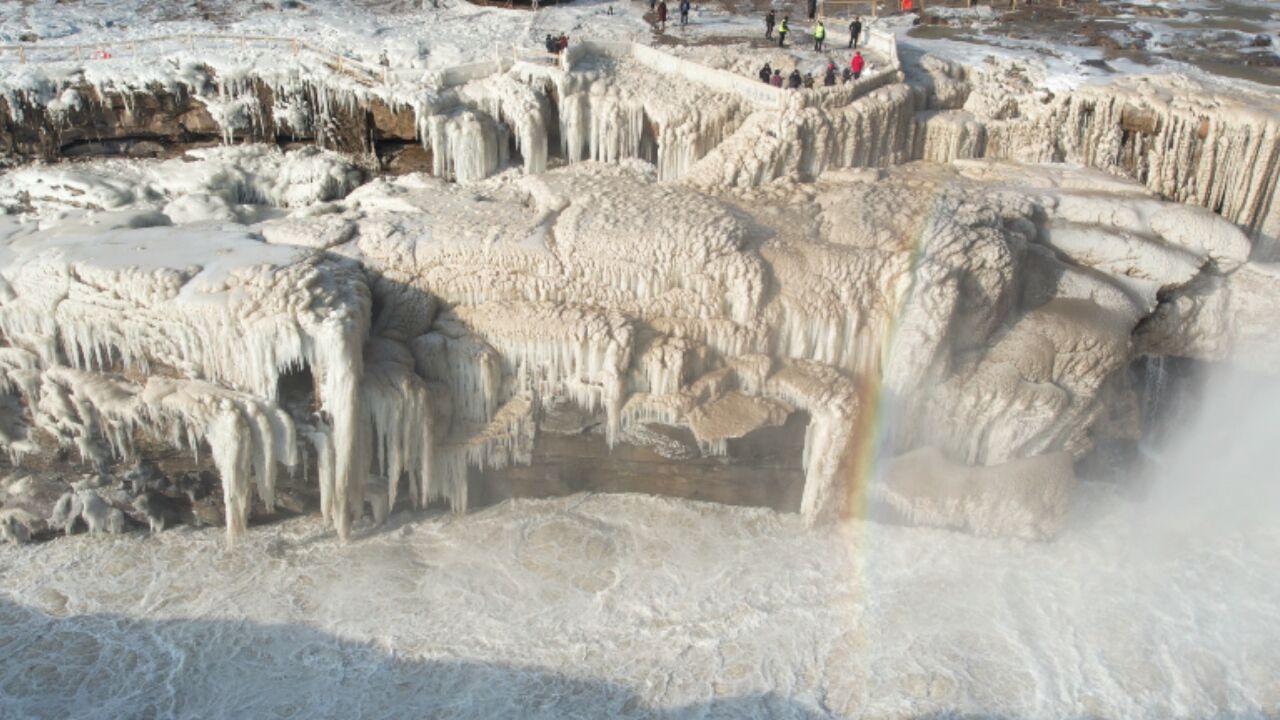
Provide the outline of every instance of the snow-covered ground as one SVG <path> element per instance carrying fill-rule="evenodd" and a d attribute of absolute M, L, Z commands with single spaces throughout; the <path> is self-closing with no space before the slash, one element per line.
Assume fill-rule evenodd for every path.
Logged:
<path fill-rule="evenodd" d="M 0 44 L 36 39 L 43 46 L 81 47 L 90 75 L 104 71 L 118 77 L 141 73 L 159 56 L 208 58 L 213 55 L 239 56 L 249 65 L 294 64 L 285 47 L 267 55 L 199 36 L 210 33 L 299 39 L 369 63 L 377 63 L 385 54 L 394 71 L 416 79 L 412 72 L 490 59 L 514 51 L 539 52 L 545 35 L 567 33 L 571 40 L 625 40 L 676 46 L 758 41 L 763 34 L 762 12 L 734 12 L 721 2 L 694 2 L 687 28 L 671 21 L 663 34 L 655 31 L 648 3 L 635 0 L 582 0 L 534 11 L 476 6 L 462 0 L 287 0 L 250 4 L 221 1 L 171 4 L 140 0 L 107 3 L 31 0 L 0 17 Z M 1043 73 L 1048 87 L 1065 88 L 1084 79 L 1106 80 L 1119 74 L 1179 72 L 1201 78 L 1221 78 L 1224 67 L 1206 67 L 1185 60 L 1219 44 L 1244 47 L 1259 34 L 1280 43 L 1280 15 L 1273 3 L 1251 0 L 1219 2 L 1180 2 L 1169 17 L 1123 14 L 1102 19 L 1146 38 L 1145 53 L 1116 57 L 1045 26 L 1015 25 L 1018 33 L 995 27 L 993 7 L 930 8 L 928 12 L 966 29 L 960 33 L 911 32 L 915 14 L 863 18 L 867 25 L 895 31 L 907 48 L 975 65 L 988 56 L 1023 61 Z M 792 17 L 791 52 L 799 63 L 846 54 L 848 10 L 829 16 L 827 51 L 821 55 L 810 51 L 812 27 L 799 3 L 774 2 L 778 14 Z M 16 51 L 0 52 L 0 74 L 9 84 L 32 69 L 19 67 Z M 149 45 L 148 37 L 195 35 L 189 43 Z M 111 59 L 94 59 L 97 50 L 110 52 Z M 315 58 L 303 58 L 300 65 L 315 64 Z"/>
<path fill-rule="evenodd" d="M 1045 86 L 1058 92 L 1083 82 L 1103 83 L 1125 75 L 1181 74 L 1220 88 L 1239 85 L 1271 93 L 1280 82 L 1280 69 L 1268 61 L 1280 42 L 1280 14 L 1275 3 L 1256 0 L 1206 0 L 1171 3 L 1132 2 L 1093 6 L 1109 12 L 1083 13 L 1056 19 L 1038 19 L 1026 14 L 1002 22 L 1001 15 L 1008 7 L 947 8 L 931 6 L 926 10 L 933 22 L 912 26 L 913 15 L 884 18 L 879 25 L 895 27 L 906 52 L 925 52 L 969 65 L 978 65 L 991 58 L 1022 63 L 1043 76 Z M 1156 5 L 1152 13 L 1139 12 L 1147 5 Z"/>
<path fill-rule="evenodd" d="M 647 6 L 637 2 L 588 0 L 541 12 L 472 5 L 464 0 L 377 3 L 334 0 L 300 3 L 189 3 L 176 5 L 145 0 L 105 3 L 39 1 L 24 4 L 0 20 L 0 42 L 12 43 L 29 33 L 50 45 L 84 45 L 86 60 L 97 49 L 107 49 L 114 57 L 94 63 L 107 66 L 125 64 L 135 52 L 146 53 L 146 37 L 195 34 L 264 35 L 305 40 L 368 62 L 377 62 L 384 50 L 395 66 L 405 68 L 433 68 L 493 58 L 515 47 L 541 51 L 544 35 L 565 32 L 572 38 L 616 40 L 649 34 L 649 25 L 640 18 Z M 6 67 L 17 60 L 10 52 L 0 58 Z M 195 37 L 197 51 L 207 42 Z"/>

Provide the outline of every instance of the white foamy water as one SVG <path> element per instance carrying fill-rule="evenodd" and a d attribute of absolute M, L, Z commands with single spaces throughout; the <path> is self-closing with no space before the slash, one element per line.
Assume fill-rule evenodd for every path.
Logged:
<path fill-rule="evenodd" d="M 157 536 L 76 536 L 33 547 L 0 547 L 0 717 L 683 718 L 953 717 L 1048 718 L 1274 717 L 1280 708 L 1280 531 L 1273 436 L 1280 389 L 1245 381 L 1214 389 L 1200 421 L 1186 424 L 1144 500 L 1097 483 L 1082 486 L 1067 530 L 1049 544 L 983 539 L 942 531 L 857 522 L 808 531 L 795 515 L 641 496 L 584 496 L 508 503 L 462 517 L 395 515 L 389 528 L 362 531 L 345 547 L 313 517 L 252 529 L 241 546 L 225 550 L 221 530 L 178 529 Z"/>
<path fill-rule="evenodd" d="M 507 504 L 462 518 L 422 517 L 340 547 L 314 518 L 255 529 L 241 547 L 227 551 L 219 531 L 170 531 L 160 537 L 76 538 L 0 552 L 4 600 L 0 620 L 0 716 L 39 717 L 903 717 L 950 711 L 1014 717 L 1205 717 L 1219 712 L 1274 713 L 1280 700 L 1280 531 L 1260 525 L 1152 553 L 1134 504 L 1096 486 L 1084 493 L 1075 525 L 1056 543 L 1043 544 L 982 540 L 946 532 L 852 523 L 833 531 L 807 531 L 793 518 L 765 511 L 632 496 L 584 496 Z"/>

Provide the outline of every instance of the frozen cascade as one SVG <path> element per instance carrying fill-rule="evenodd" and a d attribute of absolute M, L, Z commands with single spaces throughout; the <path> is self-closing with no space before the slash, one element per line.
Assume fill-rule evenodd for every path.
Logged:
<path fill-rule="evenodd" d="M 480 112 L 468 110 L 461 110 L 448 115 L 433 115 L 425 119 L 424 143 L 429 141 L 433 160 L 433 172 L 436 176 L 453 179 L 464 183 L 482 179 L 496 172 L 507 160 L 508 146 L 505 128 Z"/>
<path fill-rule="evenodd" d="M 585 69 L 553 76 L 560 102 L 559 112 L 562 153 L 569 162 L 592 160 L 614 162 L 629 158 L 643 159 L 657 166 L 659 180 L 675 180 L 684 176 L 694 164 L 736 131 L 750 111 L 738 97 L 710 91 L 677 75 L 669 79 L 675 88 L 656 83 L 656 76 L 631 60 L 596 58 Z"/>
<path fill-rule="evenodd" d="M 808 523 L 818 523 L 835 519 L 844 507 L 844 493 L 850 491 L 841 480 L 842 460 L 850 449 L 849 444 L 863 439 L 856 436 L 857 424 L 864 402 L 860 397 L 855 382 L 829 367 L 809 361 L 789 361 L 764 384 L 765 397 L 776 397 L 791 406 L 809 412 L 811 419 L 805 435 L 803 458 L 805 482 L 800 512 Z"/>
<path fill-rule="evenodd" d="M 429 382 L 443 383 L 448 389 L 454 420 L 465 423 L 482 424 L 491 421 L 502 399 L 502 368 L 500 355 L 482 339 L 461 328 L 450 327 L 447 318 L 436 326 L 445 332 L 432 332 L 414 339 L 410 344 L 417 374 Z"/>
<path fill-rule="evenodd" d="M 1045 106 L 1032 106 L 1020 118 L 986 121 L 986 157 L 1033 162 L 1074 162 L 1135 178 L 1164 197 L 1209 208 L 1261 237 L 1264 257 L 1280 257 L 1280 204 L 1275 201 L 1280 174 L 1280 117 L 1265 109 L 1267 101 L 1247 95 L 1239 98 L 1210 91 L 1181 76 L 1176 83 L 1160 77 L 1125 80 L 1098 87 L 1083 86 Z"/>
<path fill-rule="evenodd" d="M 658 89 L 652 72 L 627 58 L 592 58 L 571 72 L 524 63 L 451 90 L 410 93 L 400 86 L 368 87 L 329 69 L 209 58 L 207 64 L 188 62 L 162 68 L 132 68 L 123 75 L 88 65 L 80 75 L 34 76 L 3 90 L 10 117 L 43 116 L 55 136 L 70 111 L 105 103 L 109 94 L 131 104 L 134 93 L 155 89 L 202 102 L 227 140 L 309 127 L 321 144 L 330 143 L 329 128 L 345 114 L 379 105 L 394 109 L 416 108 L 420 138 L 431 146 L 439 175 L 472 180 L 494 173 L 506 159 L 505 127 L 511 129 L 529 172 L 542 170 L 548 118 L 558 109 L 562 150 L 569 160 L 641 157 L 656 163 L 662 180 L 690 175 L 698 185 L 753 185 L 784 176 L 811 178 L 829 168 L 893 165 L 914 158 L 945 160 L 979 156 L 1033 161 L 1074 161 L 1135 177 L 1166 197 L 1209 207 L 1261 237 L 1260 257 L 1280 257 L 1280 209 L 1274 201 L 1280 158 L 1280 131 L 1275 117 L 1246 95 L 1238 99 L 1201 87 L 1187 77 L 1127 79 L 1099 86 L 1082 86 L 1054 97 L 1015 98 L 1020 109 L 1010 112 L 1005 101 L 992 102 L 989 92 L 970 92 L 983 74 L 925 56 L 923 66 L 947 65 L 928 90 L 900 83 L 896 71 L 873 74 L 850 87 L 788 97 L 786 110 L 747 112 L 738 100 L 677 77 L 679 101 Z M 553 109 L 546 89 L 553 83 L 561 107 Z M 925 111 L 913 121 L 910 106 Z"/>
<path fill-rule="evenodd" d="M 915 124 L 913 158 L 942 163 L 948 163 L 958 159 L 978 158 L 983 156 L 985 144 L 985 127 L 966 111 L 937 111 L 917 113 Z"/>
<path fill-rule="evenodd" d="M 455 308 L 458 322 L 497 350 L 504 364 L 504 374 L 514 379 L 517 390 L 532 392 L 538 398 L 567 394 L 574 403 L 588 411 L 604 408 L 607 417 L 606 438 L 611 446 L 616 442 L 624 399 L 626 371 L 631 361 L 633 327 L 623 315 L 570 306 L 545 303 L 488 303 L 483 305 Z"/>
<path fill-rule="evenodd" d="M 421 507 L 442 493 L 433 485 L 434 423 L 429 390 L 426 383 L 414 373 L 414 357 L 402 344 L 383 338 L 372 338 L 366 347 L 361 393 L 371 429 L 372 455 L 379 472 L 388 482 L 388 508 L 395 507 L 401 476 L 407 475 L 410 496 L 415 507 Z M 358 510 L 362 505 L 362 497 L 356 497 L 351 505 Z"/>
<path fill-rule="evenodd" d="M 38 231 L 8 246 L 18 256 L 10 262 L 6 298 L 0 306 L 0 329 L 11 342 L 25 338 L 52 338 L 52 343 L 31 343 L 47 373 L 58 371 L 62 358 L 83 372 L 125 370 L 148 376 L 165 367 L 206 383 L 199 392 L 203 398 L 231 392 L 272 401 L 280 374 L 295 367 L 310 367 L 319 380 L 320 404 L 332 424 L 335 469 L 326 512 L 345 537 L 350 527 L 345 498 L 348 485 L 361 486 L 367 466 L 359 449 L 361 350 L 368 327 L 369 298 L 362 270 L 354 264 L 287 246 L 269 246 L 241 231 L 213 227 L 185 235 L 177 259 L 169 228 L 134 228 L 138 218 L 127 213 L 94 228 L 62 228 L 56 240 Z M 98 416 L 106 417 L 107 440 L 118 456 L 128 449 L 126 429 L 141 422 L 168 422 L 171 440 L 197 440 L 207 432 L 219 469 L 228 473 L 229 531 L 233 536 L 242 529 L 247 483 L 256 475 L 263 502 L 273 504 L 275 461 L 293 464 L 296 451 L 275 442 L 251 445 L 233 439 L 248 436 L 292 437 L 277 417 L 231 396 L 216 416 L 208 404 L 182 398 L 153 376 L 144 405 L 153 416 L 142 417 L 129 398 L 79 404 L 89 409 L 76 440 L 87 457 L 92 457 L 85 423 Z"/>
<path fill-rule="evenodd" d="M 783 111 L 761 110 L 753 114 L 728 138 L 691 167 L 688 176 L 688 181 L 702 187 L 759 185 L 780 177 L 815 178 L 826 170 L 853 167 L 878 167 L 900 164 L 909 160 L 914 127 L 913 102 L 910 90 L 905 84 L 894 83 L 875 88 L 874 84 L 855 87 L 843 98 L 808 100 L 799 94 L 789 96 Z M 887 75 L 874 81 L 882 84 L 893 78 Z"/>
<path fill-rule="evenodd" d="M 228 541 L 235 541 L 246 528 L 252 492 L 256 492 L 269 511 L 273 511 L 278 464 L 292 469 L 298 461 L 294 422 L 273 403 L 208 383 L 152 376 L 141 386 L 121 378 L 63 367 L 53 367 L 43 370 L 38 396 L 25 395 L 28 407 L 36 408 L 35 424 L 63 442 L 75 442 L 84 458 L 100 459 L 106 450 L 118 458 L 134 458 L 133 437 L 135 430 L 150 439 L 198 453 L 201 442 L 208 442 L 214 464 L 222 479 L 226 503 Z"/>
<path fill-rule="evenodd" d="M 546 171 L 548 154 L 548 117 L 550 101 L 534 79 L 518 79 L 514 72 L 497 75 L 464 87 L 460 95 L 484 109 L 488 116 L 500 121 L 512 130 L 523 161 L 525 174 L 537 174 Z"/>
<path fill-rule="evenodd" d="M 979 139 L 990 130 L 957 111 L 932 123 L 913 112 L 915 96 L 889 72 L 853 89 L 788 96 L 783 108 L 745 115 L 732 103 L 687 108 L 656 95 L 621 61 L 617 77 L 595 72 L 500 74 L 450 88 L 414 107 L 441 174 L 470 184 L 462 187 L 423 177 L 378 180 L 345 200 L 276 220 L 258 229 L 184 228 L 199 257 L 165 254 L 157 213 L 99 218 L 97 226 L 15 237 L 7 251 L 0 322 L 6 340 L 30 355 L 6 360 L 9 391 L 30 383 L 31 360 L 109 379 L 98 383 L 54 383 L 35 405 L 47 424 L 89 456 L 100 441 L 120 455 L 131 452 L 134 413 L 107 410 L 139 393 L 137 375 L 178 375 L 228 391 L 271 400 L 282 372 L 305 369 L 314 375 L 319 413 L 298 423 L 316 450 L 323 514 L 345 538 L 362 508 L 369 473 L 388 478 L 391 504 L 403 478 L 416 505 L 444 497 L 457 512 L 467 508 L 467 471 L 529 462 L 542 413 L 567 403 L 603 416 L 609 446 L 647 421 L 689 428 L 703 456 L 727 453 L 730 440 L 806 412 L 803 514 L 812 522 L 837 516 L 849 493 L 841 467 L 858 448 L 862 383 L 882 383 L 901 403 L 903 449 L 930 447 L 975 468 L 1061 452 L 1077 457 L 1126 391 L 1114 378 L 1134 353 L 1128 334 L 1166 293 L 1207 274 L 1236 272 L 1248 257 L 1249 241 L 1224 230 L 1224 220 L 1171 209 L 1128 185 L 1112 203 L 1091 192 L 1102 175 L 974 163 L 834 173 L 842 168 L 893 166 L 917 152 L 947 156 L 981 152 Z M 253 491 L 269 498 L 276 459 L 235 438 L 271 432 L 271 416 L 205 389 L 214 402 L 198 418 L 199 434 L 178 423 L 167 433 L 189 447 L 209 442 L 225 484 L 229 533 L 243 529 Z M 578 163 L 549 173 L 481 182 L 503 165 L 511 133 L 530 170 L 554 115 Z M 286 172 L 262 194 L 295 202 Z M 342 184 L 324 172 L 299 174 L 326 193 Z M 315 234 L 324 225 L 338 228 L 310 244 L 272 244 Z M 946 524 L 939 514 L 899 497 L 925 521 Z M 228 97 L 251 93 L 250 86 L 227 77 Z M 550 108 L 546 83 L 559 83 L 561 108 Z M 767 184 L 783 176 L 817 182 Z M 57 416 L 87 419 L 58 426 Z M 684 175 L 694 185 L 663 182 Z"/>
<path fill-rule="evenodd" d="M 353 509 L 350 504 L 353 487 L 357 499 L 362 498 L 370 464 L 363 433 L 368 432 L 362 408 L 361 381 L 363 373 L 362 342 L 367 333 L 369 312 L 366 293 L 361 309 L 361 323 L 328 323 L 314 340 L 315 361 L 312 366 L 322 379 L 319 385 L 321 406 L 326 409 L 332 449 L 332 472 L 329 486 L 322 485 L 322 513 L 326 520 L 333 522 L 340 536 L 345 540 L 349 535 Z"/>
<path fill-rule="evenodd" d="M 574 91 L 566 87 L 561 89 L 560 125 L 561 149 L 564 156 L 570 163 L 591 160 L 614 162 L 627 158 L 653 159 L 651 148 L 648 155 L 644 154 L 645 107 L 640 102 L 623 99 L 616 90 L 610 92 L 601 81 L 584 89 Z"/>

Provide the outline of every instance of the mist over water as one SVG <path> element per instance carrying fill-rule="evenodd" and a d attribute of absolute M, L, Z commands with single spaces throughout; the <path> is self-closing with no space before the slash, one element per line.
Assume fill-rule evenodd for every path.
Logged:
<path fill-rule="evenodd" d="M 1169 532 L 1185 540 L 1227 537 L 1275 525 L 1280 518 L 1280 398 L 1280 379 L 1233 369 L 1214 368 L 1201 378 L 1165 433 L 1167 440 L 1151 448 L 1145 483 L 1151 490 L 1140 522 L 1155 533 Z"/>
<path fill-rule="evenodd" d="M 581 718 L 1058 717 L 1156 718 L 1273 717 L 1280 705 L 1280 535 L 1276 520 L 1280 382 L 1221 371 L 1205 379 L 1164 443 L 1147 449 L 1153 461 L 1134 483 L 1083 483 L 1065 532 L 1049 543 L 981 539 L 951 532 L 855 521 L 822 531 L 805 529 L 797 517 L 769 511 L 637 496 L 584 496 L 508 503 L 463 517 L 404 515 L 342 547 L 315 517 L 252 529 L 242 546 L 226 551 L 219 531 L 182 529 L 157 536 L 76 537 L 0 552 L 0 717 L 508 717 Z"/>

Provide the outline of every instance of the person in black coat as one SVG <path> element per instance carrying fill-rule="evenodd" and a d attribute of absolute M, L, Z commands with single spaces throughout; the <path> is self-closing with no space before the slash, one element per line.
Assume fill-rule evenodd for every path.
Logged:
<path fill-rule="evenodd" d="M 759 72 L 758 75 L 762 82 L 769 83 L 772 77 L 773 71 L 769 63 L 766 63 Z"/>
<path fill-rule="evenodd" d="M 850 43 L 848 47 L 851 49 L 856 48 L 862 31 L 862 25 L 860 17 L 856 17 L 849 25 L 850 37 Z"/>
<path fill-rule="evenodd" d="M 772 40 L 773 31 L 775 23 L 775 12 L 770 8 L 765 17 L 765 24 L 766 26 L 765 39 Z"/>
<path fill-rule="evenodd" d="M 802 79 L 798 69 L 794 69 L 788 78 L 788 89 L 799 89 L 802 83 Z"/>

